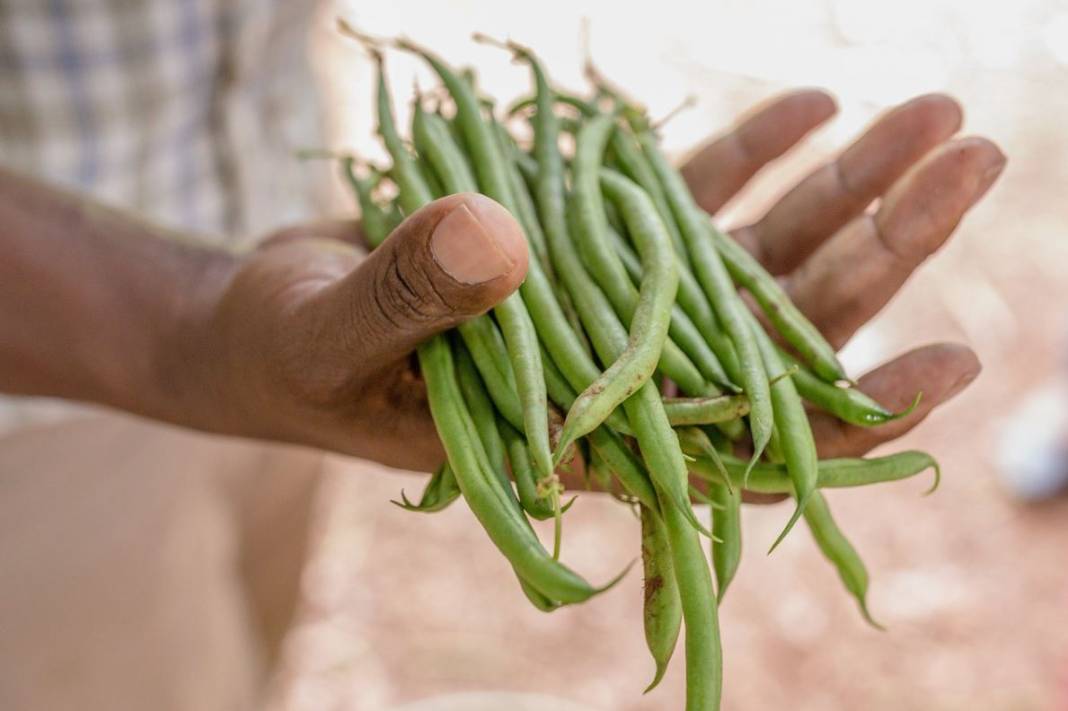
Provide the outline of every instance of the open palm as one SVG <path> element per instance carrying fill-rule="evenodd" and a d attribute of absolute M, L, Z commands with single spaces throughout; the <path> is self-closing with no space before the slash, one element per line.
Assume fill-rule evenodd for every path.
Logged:
<path fill-rule="evenodd" d="M 978 137 L 955 137 L 963 117 L 959 105 L 947 96 L 926 94 L 889 111 L 837 157 L 803 179 L 757 221 L 734 230 L 731 234 L 781 280 L 793 300 L 834 346 L 839 348 L 889 301 L 918 266 L 945 243 L 965 213 L 986 193 L 1004 167 L 1005 157 L 991 141 Z M 835 102 L 823 92 L 806 89 L 780 97 L 742 119 L 731 131 L 702 148 L 682 169 L 699 204 L 713 215 L 758 172 L 835 114 Z M 967 346 L 943 343 L 920 347 L 859 378 L 859 387 L 889 408 L 905 408 L 920 389 L 924 394 L 921 406 L 907 418 L 869 430 L 847 425 L 827 416 L 815 415 L 812 422 L 821 457 L 859 456 L 879 444 L 900 436 L 921 421 L 931 410 L 960 392 L 981 371 L 978 359 Z M 867 210 L 878 199 L 877 210 Z"/>

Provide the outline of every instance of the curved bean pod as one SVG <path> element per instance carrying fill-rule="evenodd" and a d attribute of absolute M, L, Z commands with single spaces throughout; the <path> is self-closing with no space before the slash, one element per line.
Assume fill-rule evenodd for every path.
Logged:
<path fill-rule="evenodd" d="M 709 217 L 709 230 L 726 267 L 736 283 L 748 290 L 779 333 L 802 357 L 822 379 L 831 383 L 848 379 L 837 357 L 835 351 L 819 331 L 792 302 L 777 280 L 766 271 L 746 249 L 719 230 Z"/>
<path fill-rule="evenodd" d="M 768 375 L 746 319 L 746 308 L 734 286 L 709 234 L 707 217 L 696 204 L 683 179 L 661 152 L 651 131 L 644 128 L 637 136 L 644 152 L 663 187 L 684 239 L 698 280 L 712 304 L 719 322 L 727 333 L 738 356 L 739 382 L 750 401 L 749 423 L 753 438 L 754 451 L 751 464 L 756 463 L 771 437 L 774 419 Z"/>
<path fill-rule="evenodd" d="M 412 502 L 402 489 L 401 494 L 401 501 L 391 500 L 392 503 L 408 511 L 426 513 L 431 513 L 443 510 L 461 494 L 450 466 L 447 462 L 439 467 L 427 483 L 418 502 Z"/>
<path fill-rule="evenodd" d="M 918 393 L 908 408 L 896 413 L 885 408 L 869 396 L 855 387 L 844 388 L 827 382 L 818 377 L 780 349 L 780 356 L 784 363 L 797 368 L 792 377 L 799 393 L 805 400 L 843 421 L 857 426 L 872 427 L 899 419 L 911 414 L 920 402 L 923 393 Z"/>
<path fill-rule="evenodd" d="M 642 255 L 643 275 L 638 304 L 633 313 L 627 345 L 607 370 L 576 399 L 565 421 L 561 444 L 569 443 L 600 425 L 613 410 L 646 382 L 654 371 L 667 336 L 671 310 L 677 287 L 674 256 L 666 233 L 648 199 L 639 188 L 621 175 L 604 170 L 602 174 L 602 184 L 622 213 Z M 576 203 L 582 200 L 576 192 Z"/>
<path fill-rule="evenodd" d="M 782 377 L 775 380 L 770 386 L 777 440 L 777 452 L 783 459 L 794 486 L 794 492 L 797 502 L 795 511 L 769 551 L 774 550 L 790 531 L 799 519 L 811 495 L 816 490 L 818 477 L 818 457 L 815 441 L 804 406 L 791 377 Z M 746 311 L 746 315 L 752 328 L 753 336 L 768 373 L 782 373 L 786 368 L 769 336 L 765 333 L 751 312 Z"/>
<path fill-rule="evenodd" d="M 498 422 L 499 431 L 506 447 L 521 506 L 527 514 L 538 520 L 546 520 L 556 515 L 552 501 L 538 496 L 536 480 L 527 450 L 527 445 L 521 433 L 501 418 Z"/>
<path fill-rule="evenodd" d="M 940 482 L 941 472 L 937 461 L 927 453 L 916 450 L 909 450 L 882 457 L 870 458 L 845 458 L 822 460 L 818 461 L 818 488 L 848 488 L 897 481 L 913 477 L 928 469 L 934 469 L 934 482 L 926 493 L 935 491 Z M 793 486 L 785 465 L 761 462 L 752 468 L 746 489 L 755 493 L 772 494 L 793 494 Z M 687 453 L 693 457 L 690 465 L 695 474 L 711 481 L 717 481 L 720 476 L 718 467 L 699 450 L 687 448 Z M 746 462 L 723 453 L 721 459 L 735 488 L 742 488 Z"/>
<path fill-rule="evenodd" d="M 658 516 L 645 507 L 641 507 L 640 513 L 644 578 L 643 617 L 646 643 L 656 665 L 654 677 L 643 693 L 647 693 L 658 685 L 667 669 L 675 648 L 682 624 L 682 607 L 666 531 Z"/>
<path fill-rule="evenodd" d="M 835 567 L 846 589 L 853 596 L 864 619 L 875 628 L 882 630 L 882 626 L 873 619 L 867 606 L 866 595 L 869 583 L 869 576 L 865 566 L 857 551 L 843 533 L 833 518 L 825 497 L 818 492 L 811 498 L 805 510 L 805 518 L 814 539 L 823 554 Z"/>
<path fill-rule="evenodd" d="M 494 473 L 489 472 L 484 452 L 480 459 L 473 444 L 478 442 L 474 424 L 466 410 L 454 372 L 451 350 L 446 339 L 438 336 L 419 347 L 419 358 L 426 380 L 430 409 L 457 482 L 469 506 L 497 547 L 515 567 L 518 575 L 546 597 L 564 603 L 578 603 L 599 592 L 570 569 L 553 560 L 530 529 L 511 513 L 508 505 L 494 490 L 498 488 Z"/>
<path fill-rule="evenodd" d="M 708 488 L 712 506 L 712 532 L 716 539 L 711 542 L 711 556 L 717 584 L 717 600 L 721 605 L 728 588 L 740 564 L 742 540 L 741 519 L 741 488 L 731 488 L 721 483 L 711 483 Z"/>

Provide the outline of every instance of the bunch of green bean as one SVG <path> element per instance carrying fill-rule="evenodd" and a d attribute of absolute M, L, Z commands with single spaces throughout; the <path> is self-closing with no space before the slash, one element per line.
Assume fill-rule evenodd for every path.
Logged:
<path fill-rule="evenodd" d="M 404 39 L 388 45 L 423 58 L 444 86 L 432 107 L 418 94 L 412 108 L 411 141 L 405 141 L 395 121 L 380 42 L 359 36 L 378 64 L 377 129 L 393 164 L 375 169 L 349 157 L 342 164 L 360 206 L 363 230 L 371 247 L 379 246 L 403 217 L 444 194 L 480 191 L 513 212 L 527 237 L 532 258 L 522 287 L 492 311 L 424 344 L 417 352 L 432 411 L 447 457 L 415 502 L 402 492 L 398 505 L 411 511 L 436 512 L 462 497 L 514 570 L 524 595 L 542 611 L 586 600 L 617 581 L 596 588 L 559 561 L 563 488 L 555 472 L 577 453 L 618 499 L 639 510 L 645 578 L 644 627 L 656 674 L 647 691 L 659 683 L 685 626 L 687 709 L 719 709 L 723 669 L 716 610 L 741 562 L 741 490 L 792 495 L 796 508 L 775 545 L 802 519 L 820 549 L 836 569 L 867 620 L 867 571 L 832 517 L 820 489 L 858 486 L 908 478 L 938 464 L 923 452 L 906 452 L 877 459 L 818 460 L 806 404 L 857 426 L 877 426 L 903 414 L 890 412 L 852 386 L 829 345 L 763 267 L 701 212 L 680 175 L 663 154 L 653 129 L 640 109 L 603 85 L 587 99 L 557 92 L 533 52 L 515 43 L 499 43 L 530 69 L 535 92 L 501 118 L 478 90 L 472 72 L 455 70 L 430 51 Z M 529 519 L 555 520 L 552 551 L 541 542 Z M 529 122 L 533 139 L 525 146 L 507 131 L 507 122 Z M 710 505 L 711 521 L 707 527 L 694 511 L 693 500 Z M 766 320 L 749 311 L 738 290 L 749 291 Z M 573 151 L 563 153 L 560 131 L 574 132 Z M 701 545 L 701 534 L 711 541 L 711 569 Z M 661 395 L 668 380 L 682 395 Z"/>

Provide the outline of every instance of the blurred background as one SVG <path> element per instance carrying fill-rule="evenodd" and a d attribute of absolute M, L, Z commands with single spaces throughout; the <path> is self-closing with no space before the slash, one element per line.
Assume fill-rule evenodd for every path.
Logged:
<path fill-rule="evenodd" d="M 1068 4 L 1047 0 L 1001 3 L 829 0 L 801 3 L 661 0 L 651 5 L 576 0 L 503 3 L 484 0 L 424 3 L 397 1 L 325 3 L 316 24 L 312 50 L 332 146 L 380 157 L 372 132 L 372 67 L 358 48 L 332 31 L 337 15 L 376 35 L 407 34 L 459 64 L 473 64 L 486 91 L 504 101 L 528 92 L 528 74 L 499 51 L 470 42 L 472 30 L 516 39 L 537 49 L 559 84 L 582 91 L 580 26 L 588 18 L 591 55 L 606 74 L 647 103 L 653 116 L 664 115 L 690 94 L 698 105 L 674 118 L 663 131 L 665 145 L 679 157 L 770 96 L 801 86 L 823 86 L 838 98 L 840 115 L 754 183 L 720 218 L 729 225 L 755 216 L 799 177 L 834 154 L 884 110 L 919 93 L 948 92 L 966 107 L 965 132 L 991 136 L 1010 158 L 1005 175 L 943 250 L 921 270 L 898 298 L 848 345 L 843 358 L 853 374 L 933 339 L 965 341 L 978 352 L 985 370 L 974 386 L 893 448 L 923 447 L 941 459 L 946 477 L 937 496 L 921 498 L 926 482 L 916 481 L 830 496 L 845 530 L 852 536 L 871 573 L 870 606 L 887 631 L 867 627 L 804 531 L 799 530 L 770 558 L 763 554 L 788 512 L 785 505 L 746 509 L 744 534 L 749 548 L 721 613 L 726 669 L 725 709 L 1068 710 L 1068 499 L 1024 505 L 1008 493 L 998 462 L 1032 452 L 1068 394 L 1060 379 L 1068 330 L 1068 214 L 1063 194 L 1068 182 Z M 652 672 L 641 633 L 641 575 L 634 574 L 592 603 L 546 615 L 535 612 L 518 592 L 508 569 L 462 505 L 427 518 L 408 514 L 387 503 L 403 489 L 417 490 L 422 482 L 408 475 L 338 458 L 322 508 L 317 551 L 303 581 L 302 621 L 288 639 L 274 699 L 278 709 L 369 709 L 477 689 L 541 692 L 599 709 L 678 709 L 684 694 L 681 657 L 655 692 L 640 696 Z M 601 496 L 585 495 L 568 515 L 563 556 L 594 579 L 606 579 L 636 554 L 640 531 L 630 511 Z M 388 68 L 398 97 L 408 96 L 414 78 L 427 88 L 435 82 L 415 61 L 392 52 Z M 353 201 L 338 185 L 332 210 L 351 214 Z"/>

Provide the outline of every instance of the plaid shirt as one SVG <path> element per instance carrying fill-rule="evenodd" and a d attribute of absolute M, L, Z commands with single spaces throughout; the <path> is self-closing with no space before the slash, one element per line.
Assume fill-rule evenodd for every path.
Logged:
<path fill-rule="evenodd" d="M 0 165 L 84 192 L 173 228 L 200 232 L 237 245 L 276 227 L 308 218 L 322 201 L 312 200 L 313 175 L 324 175 L 327 167 L 297 164 L 295 148 L 324 145 L 306 51 L 314 0 L 0 0 Z M 68 405 L 0 398 L 0 431 L 70 413 Z"/>
<path fill-rule="evenodd" d="M 207 232 L 236 239 L 309 216 L 313 212 L 308 183 L 311 172 L 292 158 L 297 147 L 323 145 L 305 51 L 313 0 L 0 0 L 0 164 L 81 190 L 175 228 Z"/>

